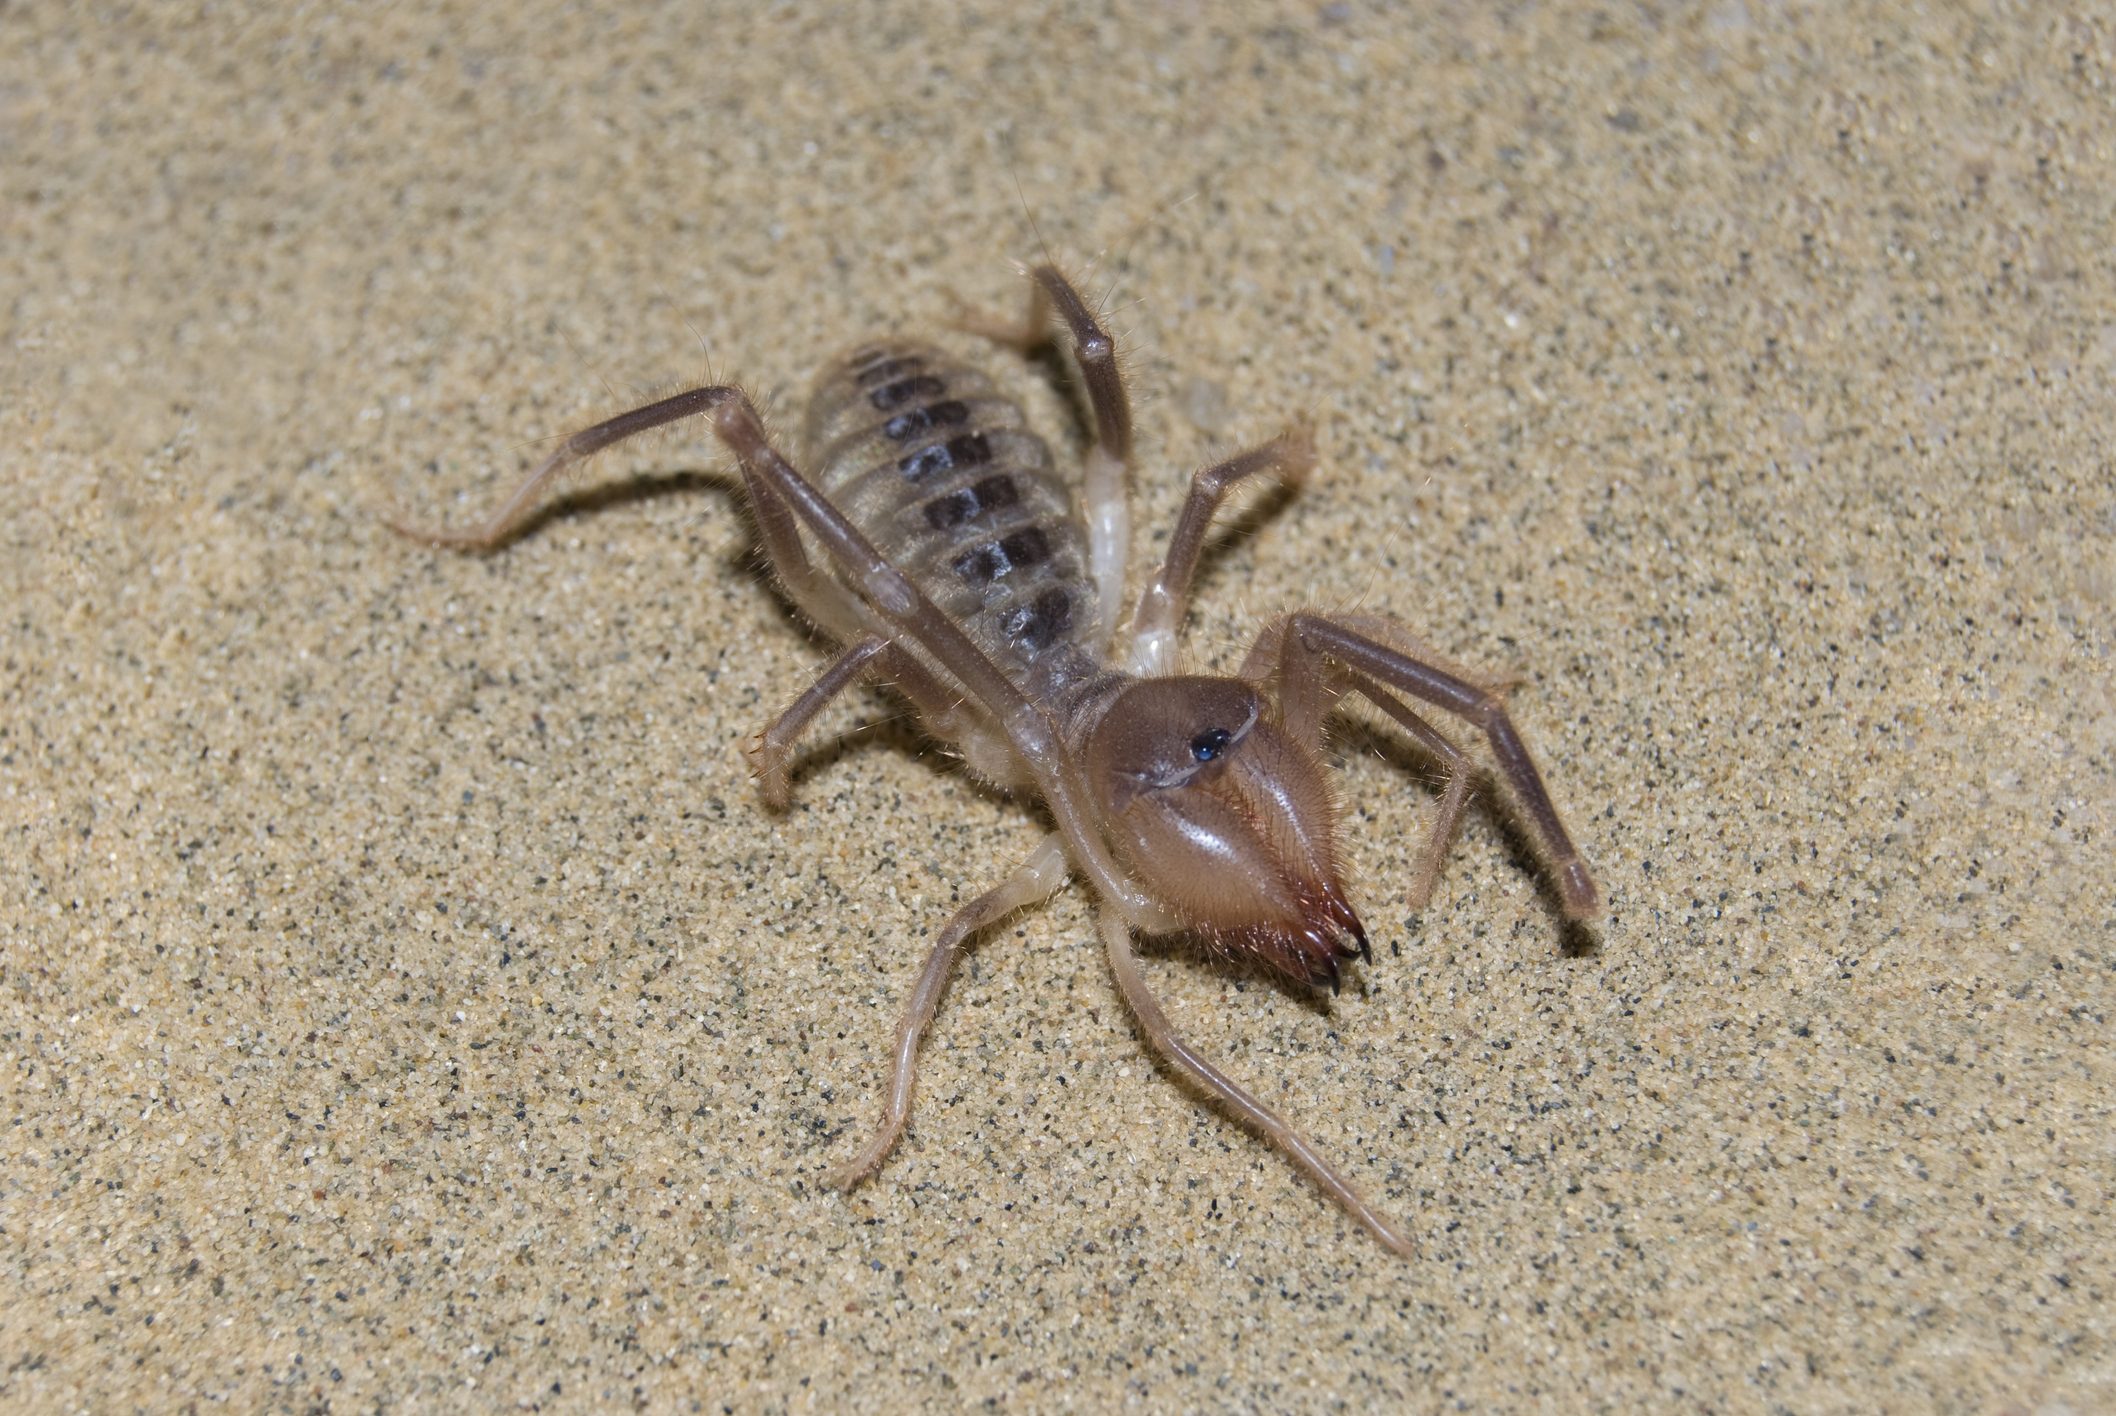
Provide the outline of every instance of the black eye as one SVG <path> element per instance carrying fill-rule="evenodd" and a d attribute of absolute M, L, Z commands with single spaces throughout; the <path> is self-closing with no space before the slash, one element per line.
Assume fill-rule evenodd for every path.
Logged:
<path fill-rule="evenodd" d="M 1190 743 L 1191 754 L 1198 763 L 1214 761 L 1227 746 L 1232 736 L 1228 729 L 1212 728 L 1198 734 Z"/>

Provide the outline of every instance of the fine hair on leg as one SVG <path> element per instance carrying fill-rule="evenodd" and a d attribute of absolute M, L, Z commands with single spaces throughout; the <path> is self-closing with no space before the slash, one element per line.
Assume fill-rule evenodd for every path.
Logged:
<path fill-rule="evenodd" d="M 1107 907 L 1097 913 L 1111 969 L 1121 993 L 1155 1052 L 1280 1150 L 1362 1226 L 1393 1251 L 1406 1258 L 1417 1256 L 1413 1242 L 1373 1208 L 1303 1135 L 1203 1057 L 1178 1034 L 1139 973 L 1128 923 Z"/>
<path fill-rule="evenodd" d="M 1069 872 L 1062 840 L 1048 834 L 1005 880 L 959 909 L 944 927 L 919 974 L 897 1030 L 887 1102 L 880 1124 L 856 1156 L 832 1173 L 833 1184 L 850 1188 L 877 1170 L 895 1146 L 907 1124 L 915 1084 L 917 1052 L 924 1033 L 931 1022 L 955 960 L 969 936 L 1019 909 L 1048 897 L 1064 884 Z"/>

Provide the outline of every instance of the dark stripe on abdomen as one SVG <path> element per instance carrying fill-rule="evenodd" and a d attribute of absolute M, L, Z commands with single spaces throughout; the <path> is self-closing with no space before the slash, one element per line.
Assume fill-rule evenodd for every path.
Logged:
<path fill-rule="evenodd" d="M 1051 550 L 1048 539 L 1042 529 L 1032 525 L 1016 531 L 1001 539 L 978 547 L 958 557 L 953 563 L 954 570 L 971 584 L 982 587 L 1019 569 L 1031 567 L 1047 559 Z"/>
<path fill-rule="evenodd" d="M 898 414 L 883 425 L 884 435 L 894 442 L 902 443 L 919 434 L 935 428 L 959 425 L 968 418 L 968 406 L 959 400 L 947 400 Z"/>
<path fill-rule="evenodd" d="M 989 440 L 983 432 L 959 435 L 945 443 L 937 443 L 906 455 L 898 462 L 898 470 L 907 480 L 918 481 L 939 472 L 977 466 L 992 460 L 992 451 Z"/>
<path fill-rule="evenodd" d="M 926 521 L 935 530 L 949 530 L 986 512 L 1014 506 L 1020 498 L 1011 476 L 1000 474 L 985 478 L 972 485 L 932 499 L 925 506 Z"/>
<path fill-rule="evenodd" d="M 887 411 L 901 406 L 914 399 L 935 397 L 947 391 L 944 381 L 935 375 L 923 374 L 897 380 L 875 389 L 869 395 L 872 406 L 879 411 Z"/>
<path fill-rule="evenodd" d="M 1001 627 L 1008 640 L 1027 650 L 1040 651 L 1048 648 L 1062 636 L 1070 625 L 1072 616 L 1072 595 L 1066 588 L 1054 587 L 1041 592 L 1031 604 L 1014 607 L 1002 616 Z"/>

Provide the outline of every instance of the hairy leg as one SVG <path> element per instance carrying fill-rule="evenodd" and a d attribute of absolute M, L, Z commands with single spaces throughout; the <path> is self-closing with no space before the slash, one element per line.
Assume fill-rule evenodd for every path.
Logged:
<path fill-rule="evenodd" d="M 1089 877 L 1097 892 L 1137 921 L 1153 917 L 1157 907 L 1117 866 L 1096 826 L 1087 791 L 1048 714 L 1015 685 L 967 634 L 878 551 L 869 538 L 775 448 L 749 398 L 738 388 L 721 385 L 696 388 L 618 416 L 568 437 L 481 527 L 466 533 L 399 527 L 406 535 L 435 544 L 488 550 L 502 543 L 519 526 L 549 483 L 582 460 L 626 438 L 692 416 L 707 416 L 716 435 L 734 452 L 770 543 L 772 522 L 782 512 L 813 536 L 838 569 L 846 590 L 858 596 L 875 632 L 920 651 L 1004 737 L 1023 771 L 1032 778 L 1065 838 L 1076 868 Z"/>
<path fill-rule="evenodd" d="M 1473 765 L 1451 740 L 1377 686 L 1362 678 L 1352 685 L 1379 705 L 1442 763 L 1447 781 L 1407 896 L 1408 908 L 1421 911 L 1430 903 L 1449 848 L 1457 832 L 1473 779 Z"/>
<path fill-rule="evenodd" d="M 1132 643 L 1127 667 L 1136 674 L 1169 674 L 1175 670 L 1177 638 L 1212 518 L 1234 488 L 1258 474 L 1273 473 L 1296 483 L 1312 468 L 1315 456 L 1312 431 L 1298 427 L 1258 447 L 1195 473 L 1160 567 L 1142 591 L 1131 624 Z"/>
<path fill-rule="evenodd" d="M 1121 464 L 1129 462 L 1132 451 L 1131 415 L 1112 336 L 1105 329 L 1069 280 L 1053 266 L 1043 265 L 1030 272 L 1031 294 L 1026 313 L 1018 322 L 965 309 L 954 322 L 957 327 L 1028 354 L 1046 344 L 1052 335 L 1051 318 L 1054 312 L 1065 327 L 1095 425 L 1096 443 Z"/>
<path fill-rule="evenodd" d="M 915 1084 L 917 1051 L 924 1032 L 930 1024 L 954 962 L 969 936 L 1020 908 L 1046 898 L 1063 885 L 1069 872 L 1061 838 L 1047 835 L 1007 879 L 960 909 L 948 922 L 922 968 L 897 1030 L 889 1095 L 882 1120 L 862 1151 L 833 1174 L 833 1183 L 848 1189 L 877 1170 L 899 1139 L 907 1123 Z"/>
<path fill-rule="evenodd" d="M 767 808 L 783 811 L 791 801 L 786 764 L 800 738 L 817 714 L 834 698 L 867 677 L 888 682 L 910 701 L 929 734 L 958 746 L 974 769 L 990 781 L 1006 786 L 1017 782 L 1020 774 L 1007 744 L 959 693 L 949 689 L 913 655 L 876 633 L 864 634 L 840 651 L 811 685 L 793 700 L 772 722 L 742 745 Z"/>
<path fill-rule="evenodd" d="M 1065 327 L 1095 429 L 1095 441 L 1084 461 L 1081 503 L 1089 535 L 1091 576 L 1097 585 L 1097 643 L 1107 643 L 1121 608 L 1130 536 L 1126 478 L 1132 454 L 1131 414 L 1113 339 L 1066 277 L 1048 264 L 1031 272 L 1031 300 L 1020 323 L 968 312 L 958 318 L 958 326 L 1027 353 L 1045 345 L 1051 337 L 1054 312 Z"/>
<path fill-rule="evenodd" d="M 1300 611 L 1270 625 L 1244 665 L 1244 676 L 1277 677 L 1289 731 L 1313 731 L 1328 704 L 1325 686 L 1333 676 L 1365 693 L 1406 727 L 1410 725 L 1387 700 L 1394 695 L 1375 696 L 1360 683 L 1365 680 L 1460 716 L 1484 731 L 1495 760 L 1547 856 L 1566 917 L 1583 920 L 1600 912 L 1601 899 L 1588 867 L 1571 840 L 1531 754 L 1512 721 L 1500 693 L 1383 641 L 1363 616 L 1359 627 L 1321 615 Z"/>
<path fill-rule="evenodd" d="M 817 714 L 837 695 L 854 685 L 888 646 L 888 641 L 871 633 L 846 646 L 807 689 L 797 696 L 769 725 L 743 743 L 743 750 L 750 763 L 765 805 L 775 811 L 785 810 L 790 803 L 790 786 L 785 765 L 796 743 Z"/>
<path fill-rule="evenodd" d="M 786 502 L 770 488 L 746 477 L 746 488 L 767 559 L 789 598 L 820 630 L 847 644 L 873 627 L 871 618 L 845 587 L 813 568 L 801 539 L 798 520 Z"/>
<path fill-rule="evenodd" d="M 487 552 L 503 544 L 524 523 L 546 491 L 568 471 L 604 449 L 626 439 L 682 419 L 710 412 L 731 396 L 740 397 L 739 391 L 720 387 L 701 387 L 634 409 L 568 436 L 479 527 L 466 531 L 430 530 L 393 519 L 389 524 L 402 535 L 432 545 Z"/>
<path fill-rule="evenodd" d="M 1325 719 L 1339 696 L 1347 691 L 1360 693 L 1404 729 L 1443 768 L 1446 782 L 1434 822 L 1421 853 L 1407 901 L 1413 910 L 1424 908 L 1430 900 L 1475 779 L 1474 765 L 1455 743 L 1374 679 L 1328 659 L 1295 654 L 1302 670 L 1291 674 L 1282 672 L 1291 616 L 1282 616 L 1265 626 L 1240 669 L 1240 676 L 1269 686 L 1287 733 L 1310 750 L 1320 752 Z M 1374 617 L 1359 616 L 1362 629 Z M 1377 631 L 1394 624 L 1384 621 L 1374 626 Z"/>
<path fill-rule="evenodd" d="M 1112 970 L 1125 1001 L 1138 1020 L 1152 1049 L 1277 1147 L 1355 1219 L 1391 1250 L 1406 1258 L 1416 1257 L 1415 1245 L 1362 1198 L 1354 1187 L 1302 1136 L 1285 1121 L 1199 1054 L 1178 1034 L 1139 973 L 1130 942 L 1130 927 L 1113 910 L 1099 911 L 1099 924 Z"/>
<path fill-rule="evenodd" d="M 869 539 L 775 449 L 749 400 L 738 395 L 714 408 L 714 428 L 737 456 L 747 480 L 779 494 L 838 565 L 845 580 L 859 592 L 867 606 L 900 641 L 909 641 L 963 689 L 972 703 L 989 716 L 1040 793 L 1063 836 L 1073 864 L 1105 900 L 1113 902 L 1132 920 L 1155 918 L 1159 907 L 1118 867 L 1098 827 L 1085 785 L 1049 714 L 1013 683 L 968 635 L 877 550 Z"/>

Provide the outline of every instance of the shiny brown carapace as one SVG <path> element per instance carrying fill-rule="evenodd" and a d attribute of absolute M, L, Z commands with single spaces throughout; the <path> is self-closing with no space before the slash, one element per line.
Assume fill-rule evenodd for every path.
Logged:
<path fill-rule="evenodd" d="M 735 456 L 772 567 L 793 604 L 840 647 L 817 681 L 747 745 L 767 805 L 787 803 L 789 753 L 819 710 L 850 685 L 886 681 L 983 778 L 1040 795 L 1057 826 L 1012 873 L 954 914 L 929 954 L 897 1031 L 884 1118 L 838 1179 L 851 1186 L 881 1166 L 909 1120 L 918 1047 L 957 957 L 972 934 L 1079 877 L 1100 902 L 1099 926 L 1114 978 L 1152 1048 L 1287 1155 L 1386 1246 L 1408 1256 L 1415 1246 L 1282 1119 L 1190 1047 L 1146 987 L 1131 946 L 1135 933 L 1191 933 L 1222 952 L 1255 958 L 1303 985 L 1338 985 L 1347 962 L 1371 953 L 1340 864 L 1337 811 L 1322 750 L 1326 717 L 1346 693 L 1365 697 L 1443 768 L 1446 783 L 1408 893 L 1414 908 L 1427 903 L 1474 780 L 1474 764 L 1421 710 L 1461 719 L 1483 736 L 1507 791 L 1542 852 L 1564 915 L 1580 920 L 1599 912 L 1599 895 L 1496 688 L 1441 667 L 1400 624 L 1377 615 L 1294 612 L 1269 621 L 1234 677 L 1177 673 L 1177 635 L 1214 513 L 1239 485 L 1262 476 L 1299 480 L 1314 462 L 1312 439 L 1300 429 L 1195 474 L 1164 554 L 1125 613 L 1131 418 L 1113 340 L 1070 283 L 1048 266 L 1032 273 L 1033 304 L 1020 325 L 981 320 L 976 331 L 1028 350 L 1058 332 L 1076 370 L 1094 436 L 1077 478 L 1061 477 L 1048 446 L 986 375 L 931 345 L 892 338 L 866 343 L 824 369 L 812 399 L 799 461 L 781 454 L 745 393 L 732 386 L 700 386 L 569 436 L 478 529 L 457 533 L 397 528 L 428 543 L 491 551 L 519 530 L 557 478 L 599 451 L 649 429 L 700 416 Z"/>

